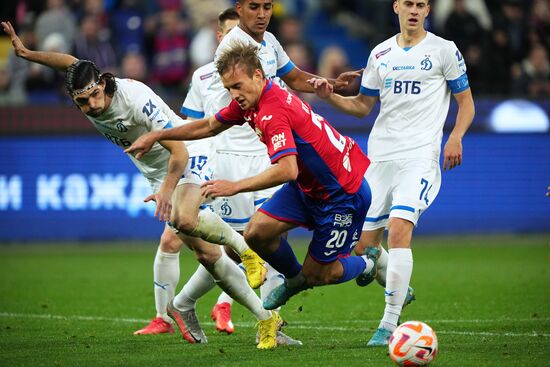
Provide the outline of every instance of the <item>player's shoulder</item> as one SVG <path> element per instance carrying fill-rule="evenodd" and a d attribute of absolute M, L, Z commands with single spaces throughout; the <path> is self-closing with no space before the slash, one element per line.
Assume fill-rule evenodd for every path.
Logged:
<path fill-rule="evenodd" d="M 267 31 L 264 33 L 264 37 L 263 37 L 266 44 L 279 44 L 279 42 L 275 35 L 272 33 Z"/>
<path fill-rule="evenodd" d="M 243 31 L 240 27 L 236 26 L 224 37 L 218 46 L 216 51 L 216 55 L 218 55 L 220 51 L 224 50 L 229 47 L 236 42 L 247 42 L 252 39 L 250 35 Z"/>
<path fill-rule="evenodd" d="M 453 51 L 454 52 L 457 48 L 455 44 L 452 40 L 448 40 L 442 37 L 428 31 L 427 36 L 427 42 L 430 46 L 431 47 L 436 48 L 442 51 L 443 52 Z"/>
<path fill-rule="evenodd" d="M 138 107 L 142 106 L 146 102 L 152 100 L 157 100 L 158 97 L 154 91 L 149 87 L 145 84 L 139 81 L 132 79 L 117 78 L 117 89 L 116 93 L 120 99 L 119 100 L 125 105 L 129 108 L 134 107 Z"/>
<path fill-rule="evenodd" d="M 396 47 L 396 44 L 395 39 L 396 35 L 393 36 L 381 42 L 374 47 L 371 52 L 371 56 L 377 58 L 378 58 L 388 53 L 394 48 Z"/>
<path fill-rule="evenodd" d="M 117 86 L 117 90 L 118 90 L 126 94 L 142 93 L 145 90 L 150 90 L 150 88 L 145 85 L 145 84 L 139 81 L 133 79 L 121 78 L 116 78 Z"/>
<path fill-rule="evenodd" d="M 210 62 L 210 63 L 204 65 L 196 69 L 192 77 L 194 82 L 203 82 L 212 79 L 213 76 L 216 71 L 215 63 L 214 62 Z"/>

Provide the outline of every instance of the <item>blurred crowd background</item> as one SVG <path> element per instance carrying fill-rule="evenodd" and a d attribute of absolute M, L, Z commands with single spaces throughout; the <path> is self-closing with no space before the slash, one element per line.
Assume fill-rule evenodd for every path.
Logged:
<path fill-rule="evenodd" d="M 143 81 L 152 87 L 167 101 L 183 101 L 192 72 L 198 67 L 211 61 L 216 45 L 217 13 L 234 5 L 234 0 L 12 0 L 1 4 L 0 20 L 11 21 L 24 43 L 31 49 L 65 52 L 80 58 L 93 60 L 103 72 L 109 71 L 120 77 L 127 77 Z M 462 52 L 467 62 L 469 79 L 475 96 L 504 97 L 518 97 L 541 100 L 550 98 L 550 0 L 431 0 L 432 9 L 426 27 L 436 34 L 454 41 Z M 301 69 L 327 77 L 335 77 L 342 71 L 364 67 L 371 47 L 398 32 L 397 20 L 392 8 L 392 0 L 276 0 L 269 30 L 277 36 L 291 58 Z M 0 105 L 10 105 L 70 103 L 64 90 L 63 76 L 47 68 L 18 59 L 12 52 L 9 38 L 4 34 L 0 38 Z M 360 80 L 342 93 L 355 95 Z"/>

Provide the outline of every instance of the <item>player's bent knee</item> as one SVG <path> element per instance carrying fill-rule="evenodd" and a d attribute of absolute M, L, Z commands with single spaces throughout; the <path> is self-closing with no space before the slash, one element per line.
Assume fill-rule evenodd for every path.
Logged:
<path fill-rule="evenodd" d="M 198 261 L 207 268 L 213 265 L 221 256 L 221 251 L 219 246 L 212 245 L 206 244 L 199 246 L 195 244 L 192 248 Z"/>
<path fill-rule="evenodd" d="M 191 234 L 197 225 L 199 220 L 195 217 L 189 215 L 179 214 L 172 215 L 171 222 L 173 227 L 177 229 L 177 230 L 186 234 Z"/>
<path fill-rule="evenodd" d="M 243 234 L 245 240 L 248 245 L 254 249 L 262 246 L 262 243 L 264 243 L 265 239 L 260 228 L 262 226 L 252 225 L 248 225 Z"/>

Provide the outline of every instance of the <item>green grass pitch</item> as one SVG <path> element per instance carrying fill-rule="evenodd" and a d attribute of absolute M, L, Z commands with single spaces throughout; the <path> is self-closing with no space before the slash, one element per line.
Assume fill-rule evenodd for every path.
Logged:
<path fill-rule="evenodd" d="M 303 346 L 278 348 L 269 352 L 255 349 L 254 318 L 242 306 L 234 305 L 232 315 L 237 329 L 233 335 L 217 334 L 208 314 L 219 293 L 217 288 L 198 302 L 198 314 L 209 340 L 207 345 L 192 345 L 183 341 L 180 335 L 133 336 L 131 332 L 145 325 L 154 314 L 152 267 L 156 243 L 77 244 L 40 246 L 25 244 L 0 246 L 0 366 L 7 366 L 352 366 L 392 366 L 386 348 L 365 348 L 366 343 L 377 326 L 384 307 L 383 289 L 376 283 L 361 289 L 352 282 L 341 285 L 319 287 L 295 296 L 281 311 L 288 324 L 284 332 L 303 341 Z M 415 262 L 412 282 L 418 300 L 403 311 L 402 320 L 423 320 L 437 331 L 440 351 L 432 366 L 550 366 L 550 235 L 416 237 L 413 244 Z M 195 269 L 197 264 L 189 250 L 181 253 L 181 286 Z M 304 240 L 292 239 L 294 246 L 301 259 L 305 252 Z"/>

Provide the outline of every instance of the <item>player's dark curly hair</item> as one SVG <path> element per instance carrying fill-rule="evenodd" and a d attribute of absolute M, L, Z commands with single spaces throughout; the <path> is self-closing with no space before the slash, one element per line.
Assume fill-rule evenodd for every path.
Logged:
<path fill-rule="evenodd" d="M 93 82 L 100 82 L 105 79 L 105 93 L 112 97 L 117 89 L 117 87 L 114 74 L 106 73 L 101 74 L 97 66 L 92 61 L 86 60 L 78 60 L 72 64 L 67 68 L 65 82 L 68 93 L 72 96 L 74 92 L 82 89 Z"/>

